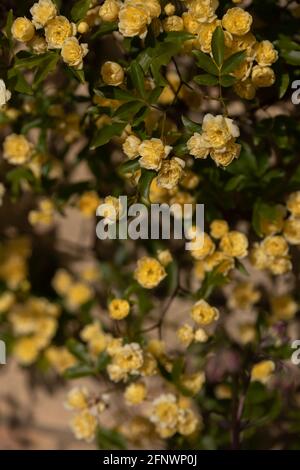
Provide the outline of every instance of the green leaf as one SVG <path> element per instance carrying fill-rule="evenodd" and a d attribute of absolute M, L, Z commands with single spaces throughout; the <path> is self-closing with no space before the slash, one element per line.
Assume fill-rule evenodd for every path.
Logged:
<path fill-rule="evenodd" d="M 90 357 L 86 349 L 85 345 L 78 341 L 72 338 L 67 341 L 66 345 L 68 350 L 78 359 L 82 362 L 87 363 L 91 362 L 90 361 Z"/>
<path fill-rule="evenodd" d="M 240 260 L 236 259 L 235 261 L 236 267 L 240 272 L 242 274 L 246 276 L 249 276 L 249 273 L 244 265 Z"/>
<path fill-rule="evenodd" d="M 19 195 L 21 188 L 22 182 L 27 180 L 30 184 L 35 182 L 35 178 L 31 170 L 26 168 L 19 167 L 14 169 L 10 171 L 6 174 L 6 179 L 11 185 L 11 189 L 12 193 L 15 197 Z"/>
<path fill-rule="evenodd" d="M 102 427 L 98 427 L 98 429 L 96 435 L 96 441 L 98 446 L 100 450 L 125 450 L 126 448 L 126 442 L 124 438 L 120 433 L 115 430 Z"/>
<path fill-rule="evenodd" d="M 132 173 L 140 169 L 139 158 L 137 158 L 124 163 L 118 168 L 118 173 L 121 175 L 125 175 L 129 173 Z"/>
<path fill-rule="evenodd" d="M 90 0 L 80 0 L 75 3 L 71 10 L 71 16 L 73 21 L 76 22 L 80 21 L 81 19 L 85 17 L 86 14 L 89 9 L 90 5 Z"/>
<path fill-rule="evenodd" d="M 218 78 L 215 76 L 208 74 L 201 74 L 203 75 L 198 75 L 193 78 L 193 79 L 197 84 L 207 86 L 213 86 L 218 84 L 219 82 Z"/>
<path fill-rule="evenodd" d="M 194 49 L 193 53 L 196 58 L 197 63 L 199 67 L 206 71 L 209 75 L 210 74 L 217 76 L 220 74 L 217 67 L 209 56 L 200 51 Z"/>
<path fill-rule="evenodd" d="M 286 51 L 282 53 L 282 56 L 288 64 L 295 66 L 299 66 L 300 64 L 300 51 L 298 50 L 293 50 L 289 51 Z"/>
<path fill-rule="evenodd" d="M 225 191 L 233 191 L 239 189 L 241 189 L 242 185 L 246 179 L 246 176 L 242 174 L 232 177 L 226 184 L 225 187 Z"/>
<path fill-rule="evenodd" d="M 239 66 L 240 66 L 245 59 L 246 55 L 245 51 L 241 51 L 231 55 L 230 57 L 226 59 L 222 67 L 221 71 L 222 75 L 226 75 L 232 72 Z"/>
<path fill-rule="evenodd" d="M 254 229 L 258 236 L 263 236 L 263 234 L 261 228 L 261 220 L 268 220 L 271 222 L 277 218 L 278 216 L 278 207 L 275 205 L 271 205 L 262 201 L 259 198 L 254 205 L 252 216 L 252 225 Z"/>
<path fill-rule="evenodd" d="M 80 365 L 76 365 L 69 368 L 63 373 L 63 377 L 66 379 L 75 379 L 83 377 L 92 376 L 96 373 L 94 367 L 86 364 L 78 364 Z"/>
<path fill-rule="evenodd" d="M 283 73 L 280 77 L 279 90 L 279 98 L 282 99 L 286 93 L 289 86 L 290 81 L 290 77 L 288 72 L 285 72 L 287 73 Z"/>
<path fill-rule="evenodd" d="M 122 120 L 127 120 L 127 121 L 131 120 L 136 113 L 143 107 L 143 103 L 139 101 L 130 101 L 132 102 L 125 103 L 118 108 L 114 114 L 115 117 L 117 117 Z"/>
<path fill-rule="evenodd" d="M 97 360 L 96 368 L 97 372 L 101 372 L 105 370 L 111 359 L 110 360 L 110 356 L 105 352 L 102 352 L 99 356 Z"/>
<path fill-rule="evenodd" d="M 18 70 L 14 68 L 9 70 L 8 75 L 9 83 L 9 87 L 20 93 L 29 94 L 27 95 L 32 95 L 33 93 L 32 87 L 28 84 L 22 73 Z"/>
<path fill-rule="evenodd" d="M 222 75 L 220 79 L 220 84 L 224 87 L 229 87 L 231 86 L 237 81 L 236 78 L 230 75 Z"/>
<path fill-rule="evenodd" d="M 197 291 L 196 296 L 197 299 L 203 299 L 207 300 L 209 298 L 216 288 L 224 286 L 228 282 L 228 278 L 218 271 L 218 266 L 211 271 L 212 272 L 207 273 L 200 289 Z"/>
<path fill-rule="evenodd" d="M 68 67 L 69 69 L 78 81 L 83 84 L 85 83 L 85 77 L 84 70 L 75 69 L 72 67 Z"/>
<path fill-rule="evenodd" d="M 33 88 L 37 88 L 40 83 L 56 68 L 57 63 L 59 59 L 59 55 L 56 53 L 50 53 L 49 57 L 43 62 L 42 66 L 40 66 L 35 74 L 34 80 L 33 83 Z"/>
<path fill-rule="evenodd" d="M 12 39 L 12 34 L 11 30 L 14 18 L 13 14 L 13 10 L 10 10 L 8 13 L 5 28 L 5 33 L 8 40 L 11 45 Z"/>
<path fill-rule="evenodd" d="M 138 188 L 141 200 L 141 202 L 147 205 L 149 205 L 150 201 L 149 200 L 150 187 L 153 180 L 156 175 L 156 171 L 150 170 L 142 169 L 142 173 L 139 182 Z"/>
<path fill-rule="evenodd" d="M 145 82 L 144 73 L 142 68 L 140 64 L 136 61 L 132 61 L 132 62 L 129 69 L 129 73 L 132 83 L 141 96 L 144 97 L 145 95 Z"/>
<path fill-rule="evenodd" d="M 185 129 L 189 134 L 193 134 L 196 132 L 200 132 L 201 130 L 201 125 L 195 122 L 194 122 L 188 118 L 186 116 L 182 115 L 181 119 Z"/>
<path fill-rule="evenodd" d="M 15 61 L 15 68 L 21 69 L 26 68 L 24 69 L 29 69 L 37 67 L 42 66 L 48 61 L 49 57 L 51 57 L 56 53 L 50 52 L 48 52 L 43 54 L 37 55 L 28 55 L 25 57 L 17 57 Z"/>
<path fill-rule="evenodd" d="M 113 137 L 120 136 L 122 133 L 127 124 L 126 122 L 114 122 L 112 123 L 104 126 L 96 132 L 96 133 L 91 143 L 90 147 L 92 150 L 104 145 L 108 143 Z"/>
<path fill-rule="evenodd" d="M 104 22 L 98 26 L 96 31 L 91 37 L 92 41 L 93 40 L 100 36 L 103 36 L 117 30 L 118 28 L 118 23 L 116 22 Z"/>
<path fill-rule="evenodd" d="M 223 30 L 219 25 L 215 30 L 213 34 L 212 41 L 212 51 L 213 57 L 216 63 L 219 67 L 223 64 L 225 47 L 224 34 Z"/>

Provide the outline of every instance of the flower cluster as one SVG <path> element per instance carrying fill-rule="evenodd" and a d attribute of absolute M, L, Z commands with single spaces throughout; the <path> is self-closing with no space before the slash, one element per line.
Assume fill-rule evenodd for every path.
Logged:
<path fill-rule="evenodd" d="M 300 220 L 299 216 L 300 198 L 300 192 L 296 192 L 289 195 L 286 206 L 286 209 L 280 205 L 276 210 L 276 214 L 273 220 L 268 219 L 262 220 L 262 230 L 268 236 L 261 242 L 255 244 L 251 252 L 250 256 L 253 266 L 260 270 L 269 269 L 273 275 L 280 275 L 292 270 L 292 264 L 289 252 L 289 245 L 300 245 L 300 239 L 299 235 L 300 231 Z M 289 217 L 285 218 L 288 211 Z"/>
<path fill-rule="evenodd" d="M 106 407 L 105 402 L 90 393 L 88 389 L 84 387 L 76 387 L 71 389 L 66 399 L 65 406 L 67 409 L 76 413 L 72 419 L 70 425 L 77 439 L 85 440 L 86 442 L 90 442 L 95 438 L 99 417 L 102 414 Z"/>
<path fill-rule="evenodd" d="M 61 51 L 61 57 L 66 64 L 80 70 L 83 66 L 83 59 L 88 52 L 87 44 L 80 44 L 76 37 L 77 31 L 76 25 L 63 16 L 59 15 L 55 4 L 50 0 L 40 0 L 34 4 L 30 10 L 32 21 L 25 17 L 20 17 L 15 19 L 12 26 L 12 35 L 15 40 L 25 43 L 31 48 L 34 53 L 39 54 L 45 53 L 48 50 L 57 49 Z M 39 34 L 42 29 L 44 34 Z"/>
<path fill-rule="evenodd" d="M 230 119 L 221 115 L 215 116 L 208 114 L 203 118 L 202 133 L 194 133 L 187 143 L 187 146 L 190 154 L 197 158 L 205 159 L 210 155 L 217 165 L 227 167 L 234 159 L 239 157 L 241 146 L 235 142 L 235 139 L 240 136 L 238 127 L 233 123 L 232 119 Z"/>

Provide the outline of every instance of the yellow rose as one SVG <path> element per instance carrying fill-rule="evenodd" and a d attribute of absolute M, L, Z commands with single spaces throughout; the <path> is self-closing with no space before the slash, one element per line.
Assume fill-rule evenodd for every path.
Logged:
<path fill-rule="evenodd" d="M 292 264 L 289 257 L 287 256 L 282 256 L 284 257 L 280 257 L 272 258 L 268 267 L 272 274 L 277 275 L 282 275 L 292 270 Z"/>
<path fill-rule="evenodd" d="M 203 328 L 199 328 L 195 331 L 194 336 L 194 338 L 196 342 L 202 343 L 206 343 L 207 342 L 209 337 L 205 330 Z"/>
<path fill-rule="evenodd" d="M 32 155 L 33 151 L 33 145 L 23 135 L 11 134 L 5 138 L 3 146 L 3 156 L 9 163 L 17 165 L 21 165 L 28 162 Z"/>
<path fill-rule="evenodd" d="M 251 76 L 254 86 L 259 87 L 268 87 L 272 86 L 275 82 L 275 74 L 272 68 L 271 68 L 267 66 L 261 66 L 257 65 L 253 67 Z"/>
<path fill-rule="evenodd" d="M 202 129 L 202 134 L 204 139 L 208 146 L 214 149 L 220 149 L 225 148 L 228 143 L 234 138 L 240 137 L 239 129 L 234 123 L 232 119 L 225 117 L 221 115 L 214 116 L 210 114 L 206 114 L 203 120 Z"/>
<path fill-rule="evenodd" d="M 278 235 L 279 236 L 270 236 L 265 239 L 262 243 L 262 247 L 265 251 L 268 256 L 283 256 L 287 255 L 289 249 L 288 245 L 286 241 L 283 237 Z"/>
<path fill-rule="evenodd" d="M 210 233 L 213 238 L 218 239 L 222 238 L 227 232 L 228 234 L 229 228 L 228 223 L 224 220 L 220 220 L 216 219 L 210 225 Z"/>
<path fill-rule="evenodd" d="M 163 394 L 155 400 L 154 399 L 152 412 L 150 416 L 150 420 L 155 424 L 159 424 L 161 426 L 168 428 L 174 428 L 174 433 L 176 432 L 176 428 L 178 417 L 178 407 L 176 401 L 176 397 L 172 394 Z"/>
<path fill-rule="evenodd" d="M 177 331 L 177 336 L 181 344 L 187 347 L 191 345 L 194 339 L 194 333 L 193 329 L 190 325 L 186 324 L 182 325 Z"/>
<path fill-rule="evenodd" d="M 284 207 L 280 205 L 275 206 L 275 211 L 274 215 L 272 212 L 272 218 L 268 218 L 261 216 L 260 219 L 260 226 L 261 232 L 265 235 L 273 235 L 278 232 L 279 232 L 283 231 L 284 219 L 286 215 L 286 211 Z"/>
<path fill-rule="evenodd" d="M 100 203 L 100 199 L 98 195 L 95 191 L 87 191 L 82 194 L 79 199 L 77 205 L 79 210 L 83 216 L 88 217 L 92 217 L 96 215 L 96 210 Z"/>
<path fill-rule="evenodd" d="M 143 365 L 143 352 L 139 344 L 135 343 L 129 343 L 117 349 L 115 353 L 112 357 L 112 361 L 107 368 L 107 371 L 111 380 L 115 382 L 119 382 L 121 380 L 127 380 L 128 375 L 135 375 L 139 374 L 139 370 Z"/>
<path fill-rule="evenodd" d="M 224 151 L 220 151 L 220 152 L 214 149 L 211 150 L 211 158 L 213 159 L 217 166 L 227 167 L 228 165 L 232 163 L 233 160 L 238 158 L 240 154 L 241 150 L 241 145 L 237 144 L 233 141 L 230 141 L 226 146 Z"/>
<path fill-rule="evenodd" d="M 87 410 L 85 410 L 78 414 L 74 417 L 71 422 L 71 428 L 75 436 L 79 440 L 85 440 L 86 442 L 90 442 L 94 439 L 98 422 L 96 417 Z"/>
<path fill-rule="evenodd" d="M 293 319 L 299 308 L 297 302 L 289 295 L 280 295 L 282 296 L 273 297 L 271 300 L 271 306 L 272 314 L 276 320 L 280 320 L 287 321 Z"/>
<path fill-rule="evenodd" d="M 101 70 L 101 75 L 104 82 L 108 85 L 114 86 L 118 86 L 122 84 L 124 80 L 124 71 L 122 67 L 117 63 L 115 62 L 107 61 L 102 65 Z"/>
<path fill-rule="evenodd" d="M 233 54 L 240 51 L 245 51 L 247 59 L 251 60 L 252 62 L 255 58 L 256 53 L 255 50 L 256 44 L 257 42 L 255 37 L 250 31 L 246 34 L 241 36 L 231 36 L 232 40 L 231 40 L 229 45 L 229 49 L 225 51 L 226 58 Z"/>
<path fill-rule="evenodd" d="M 62 374 L 64 371 L 73 366 L 77 363 L 77 359 L 64 347 L 60 347 L 50 346 L 45 352 L 45 356 L 47 360 L 57 373 Z"/>
<path fill-rule="evenodd" d="M 197 38 L 194 42 L 195 47 L 200 49 L 202 52 L 207 53 L 211 53 L 211 45 L 213 34 L 215 30 L 220 24 L 220 20 L 214 20 L 213 22 L 209 23 L 204 23 L 199 26 L 198 30 L 198 34 Z"/>
<path fill-rule="evenodd" d="M 245 60 L 232 72 L 232 74 L 237 80 L 244 81 L 250 77 L 252 69 L 253 64 L 251 61 Z"/>
<path fill-rule="evenodd" d="M 87 22 L 83 21 L 82 21 L 78 24 L 77 28 L 77 32 L 81 34 L 86 34 L 89 30 L 89 24 Z"/>
<path fill-rule="evenodd" d="M 241 36 L 247 34 L 250 30 L 252 24 L 253 18 L 249 13 L 238 7 L 235 7 L 228 10 L 222 19 L 222 25 L 228 32 L 232 34 Z"/>
<path fill-rule="evenodd" d="M 203 259 L 207 256 L 212 254 L 215 250 L 215 245 L 210 236 L 206 233 L 204 233 L 203 236 L 203 241 L 201 237 L 194 239 L 194 243 L 199 243 L 199 246 L 192 249 L 191 254 L 194 259 L 199 260 Z"/>
<path fill-rule="evenodd" d="M 190 375 L 186 374 L 185 374 L 180 377 L 180 384 L 186 389 L 193 395 L 197 395 L 202 388 L 204 383 L 205 383 L 205 374 L 202 372 L 198 372 Z"/>
<path fill-rule="evenodd" d="M 192 307 L 191 314 L 192 319 L 198 324 L 201 325 L 209 325 L 218 320 L 219 318 L 219 313 L 218 309 L 209 305 L 204 299 L 200 300 Z"/>
<path fill-rule="evenodd" d="M 285 221 L 284 225 L 283 234 L 287 241 L 292 245 L 299 245 L 300 243 L 300 218 L 289 218 L 289 219 Z"/>
<path fill-rule="evenodd" d="M 234 90 L 238 96 L 242 98 L 243 99 L 251 100 L 255 98 L 256 93 L 256 89 L 254 85 L 251 80 L 252 79 L 246 79 L 245 81 L 241 81 L 237 82 L 234 86 Z"/>
<path fill-rule="evenodd" d="M 148 0 L 145 2 L 142 0 L 125 0 L 125 5 L 132 6 L 137 6 L 145 9 L 146 10 L 148 15 L 151 19 L 157 17 L 161 14 L 161 10 L 160 1 L 158 0 Z"/>
<path fill-rule="evenodd" d="M 250 255 L 250 260 L 253 266 L 258 269 L 262 270 L 267 268 L 269 264 L 269 258 L 262 246 L 260 244 L 256 243 L 252 249 Z"/>
<path fill-rule="evenodd" d="M 187 142 L 187 147 L 189 151 L 190 154 L 196 158 L 205 159 L 206 159 L 209 154 L 209 147 L 207 143 L 204 139 L 202 135 L 198 133 L 194 133 L 194 134 Z"/>
<path fill-rule="evenodd" d="M 171 146 L 165 146 L 161 140 L 156 138 L 151 138 L 153 139 L 143 141 L 139 147 L 139 154 L 141 157 L 139 161 L 140 162 L 140 166 L 144 168 L 158 171 L 161 167 L 163 159 L 167 157 L 171 150 Z"/>
<path fill-rule="evenodd" d="M 184 27 L 184 24 L 182 18 L 178 16 L 174 15 L 172 16 L 170 16 L 164 19 L 163 24 L 163 29 L 168 32 L 169 31 L 182 31 Z"/>
<path fill-rule="evenodd" d="M 79 44 L 79 42 L 74 36 L 65 40 L 62 46 L 61 53 L 64 62 L 70 66 L 78 69 L 82 69 L 83 65 L 83 57 L 88 53 L 88 49 L 87 44 Z"/>
<path fill-rule="evenodd" d="M 278 53 L 274 48 L 273 44 L 269 41 L 265 40 L 257 44 L 255 51 L 256 49 L 256 60 L 260 66 L 269 66 L 276 62 L 278 58 Z"/>
<path fill-rule="evenodd" d="M 83 283 L 79 282 L 74 282 L 66 294 L 66 302 L 68 306 L 71 310 L 74 310 L 79 307 L 83 305 L 93 298 L 93 292 L 91 288 L 87 285 Z"/>
<path fill-rule="evenodd" d="M 172 255 L 170 251 L 166 249 L 167 250 L 159 250 L 157 254 L 158 259 L 161 264 L 165 267 L 169 265 L 173 260 L 173 259 Z"/>
<path fill-rule="evenodd" d="M 188 32 L 192 34 L 197 34 L 200 24 L 197 20 L 192 14 L 188 12 L 184 12 L 182 15 L 182 17 L 184 25 L 184 29 Z"/>
<path fill-rule="evenodd" d="M 269 360 L 265 360 L 256 364 L 252 367 L 251 374 L 251 380 L 254 381 L 258 381 L 264 384 L 268 381 L 272 373 L 273 373 L 275 369 L 275 365 L 273 361 Z"/>
<path fill-rule="evenodd" d="M 232 257 L 226 255 L 221 251 L 215 251 L 214 253 L 206 257 L 204 261 L 204 267 L 205 271 L 211 272 L 212 270 L 216 268 L 216 271 L 225 275 L 227 275 L 228 274 L 230 270 L 234 268 L 234 261 Z"/>
<path fill-rule="evenodd" d="M 166 6 L 165 4 L 164 11 L 167 16 L 171 16 L 174 15 L 174 14 L 176 10 L 175 6 L 171 3 L 168 3 Z"/>
<path fill-rule="evenodd" d="M 66 294 L 72 285 L 73 281 L 72 277 L 70 275 L 66 270 L 60 269 L 55 273 L 55 275 L 52 281 L 52 285 L 54 289 L 58 294 L 62 296 L 66 295 Z"/>
<path fill-rule="evenodd" d="M 15 301 L 15 296 L 13 293 L 9 292 L 5 292 L 0 295 L 0 314 L 2 314 L 8 311 L 13 305 Z"/>
<path fill-rule="evenodd" d="M 122 4 L 119 0 L 105 0 L 105 1 L 99 10 L 99 15 L 102 20 L 106 22 L 114 22 L 118 19 L 118 15 Z"/>
<path fill-rule="evenodd" d="M 70 410 L 82 410 L 88 407 L 88 403 L 89 395 L 88 390 L 84 387 L 75 387 L 68 393 L 66 402 L 65 403 L 65 407 Z"/>
<path fill-rule="evenodd" d="M 231 389 L 228 385 L 224 384 L 220 384 L 216 386 L 214 391 L 215 395 L 218 400 L 229 400 L 232 398 L 232 394 Z"/>
<path fill-rule="evenodd" d="M 220 248 L 226 255 L 238 258 L 243 258 L 247 256 L 248 252 L 248 241 L 246 237 L 243 233 L 236 231 L 230 231 L 221 238 L 220 244 Z"/>
<path fill-rule="evenodd" d="M 19 41 L 23 42 L 27 42 L 31 40 L 34 36 L 35 32 L 35 29 L 33 25 L 30 20 L 25 17 L 18 17 L 13 22 L 11 30 L 13 38 Z"/>
<path fill-rule="evenodd" d="M 171 189 L 177 186 L 180 179 L 183 173 L 183 170 L 185 163 L 184 161 L 176 157 L 170 160 L 163 162 L 160 170 L 158 174 L 157 181 L 158 186 L 167 189 Z"/>
<path fill-rule="evenodd" d="M 119 30 L 122 35 L 126 37 L 132 37 L 136 36 L 145 37 L 147 30 L 147 25 L 149 21 L 148 15 L 144 8 L 137 6 L 127 6 L 125 2 L 119 13 Z"/>
<path fill-rule="evenodd" d="M 121 320 L 127 317 L 130 311 L 130 306 L 128 301 L 123 299 L 113 299 L 109 304 L 109 313 L 111 318 L 115 320 Z"/>
<path fill-rule="evenodd" d="M 145 384 L 141 382 L 137 382 L 129 385 L 125 390 L 124 396 L 127 404 L 130 406 L 131 405 L 137 405 L 141 403 L 145 400 L 147 392 L 147 390 Z"/>
<path fill-rule="evenodd" d="M 44 54 L 47 50 L 48 48 L 46 40 L 42 37 L 37 35 L 35 35 L 28 45 L 30 46 L 35 54 Z"/>
<path fill-rule="evenodd" d="M 291 213 L 293 217 L 300 217 L 300 190 L 289 195 L 287 202 L 287 208 Z"/>
<path fill-rule="evenodd" d="M 54 219 L 55 210 L 53 202 L 49 199 L 44 199 L 38 203 L 38 210 L 33 210 L 29 212 L 28 219 L 31 224 L 34 225 L 40 224 L 45 226 L 50 225 L 53 223 Z"/>
<path fill-rule="evenodd" d="M 138 260 L 137 267 L 134 273 L 134 277 L 141 286 L 148 289 L 151 289 L 155 287 L 166 277 L 166 273 L 164 267 L 156 259 L 148 257 L 143 257 Z"/>
<path fill-rule="evenodd" d="M 213 21 L 216 17 L 215 12 L 219 4 L 219 0 L 187 0 L 186 3 L 190 14 L 194 16 L 197 20 L 202 23 L 209 22 Z"/>
<path fill-rule="evenodd" d="M 53 19 L 56 15 L 57 13 L 57 9 L 55 4 L 50 0 L 40 0 L 32 6 L 30 10 L 30 12 L 32 16 L 32 21 L 37 30 L 43 27 L 47 24 L 49 20 Z"/>
<path fill-rule="evenodd" d="M 139 147 L 141 143 L 141 140 L 137 137 L 133 135 L 129 135 L 124 142 L 122 147 L 125 154 L 129 159 L 133 159 L 139 156 Z"/>
<path fill-rule="evenodd" d="M 232 291 L 231 295 L 228 300 L 228 306 L 232 309 L 237 309 L 246 310 L 260 300 L 260 292 L 254 288 L 253 284 L 249 282 L 244 282 L 235 286 Z"/>
<path fill-rule="evenodd" d="M 62 48 L 63 44 L 67 38 L 71 37 L 75 34 L 74 25 L 71 24 L 66 17 L 62 16 L 57 16 L 48 22 L 45 28 L 45 36 L 49 49 L 58 49 Z"/>
<path fill-rule="evenodd" d="M 24 337 L 19 339 L 18 339 L 14 345 L 13 352 L 14 357 L 16 358 L 17 362 L 25 366 L 28 366 L 36 361 L 40 352 L 40 347 L 35 337 Z"/>

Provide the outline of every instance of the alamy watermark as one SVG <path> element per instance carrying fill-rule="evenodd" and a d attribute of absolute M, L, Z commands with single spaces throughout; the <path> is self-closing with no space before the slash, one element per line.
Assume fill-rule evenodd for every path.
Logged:
<path fill-rule="evenodd" d="M 6 364 L 6 345 L 4 341 L 0 340 L 0 365 L 2 365 Z"/>
<path fill-rule="evenodd" d="M 291 362 L 295 365 L 300 365 L 300 340 L 294 340 L 292 344 L 291 343 L 291 348 L 296 350 L 292 354 L 291 358 Z"/>
<path fill-rule="evenodd" d="M 127 196 L 120 196 L 115 204 L 109 203 L 104 203 L 98 206 L 96 213 L 102 219 L 97 223 L 96 230 L 97 237 L 102 240 L 110 239 L 113 240 L 117 239 L 122 240 L 130 239 L 135 240 L 145 240 L 149 239 L 154 240 L 168 240 L 172 238 L 176 240 L 187 240 L 185 247 L 189 251 L 198 249 L 203 246 L 204 235 L 204 204 L 181 204 L 176 203 L 169 205 L 165 203 L 161 204 L 150 204 L 148 207 L 140 203 L 134 203 L 129 206 Z"/>
<path fill-rule="evenodd" d="M 293 90 L 296 90 L 292 93 L 292 97 L 291 99 L 293 104 L 295 105 L 299 105 L 300 103 L 300 80 L 296 80 L 292 82 L 291 86 Z"/>

